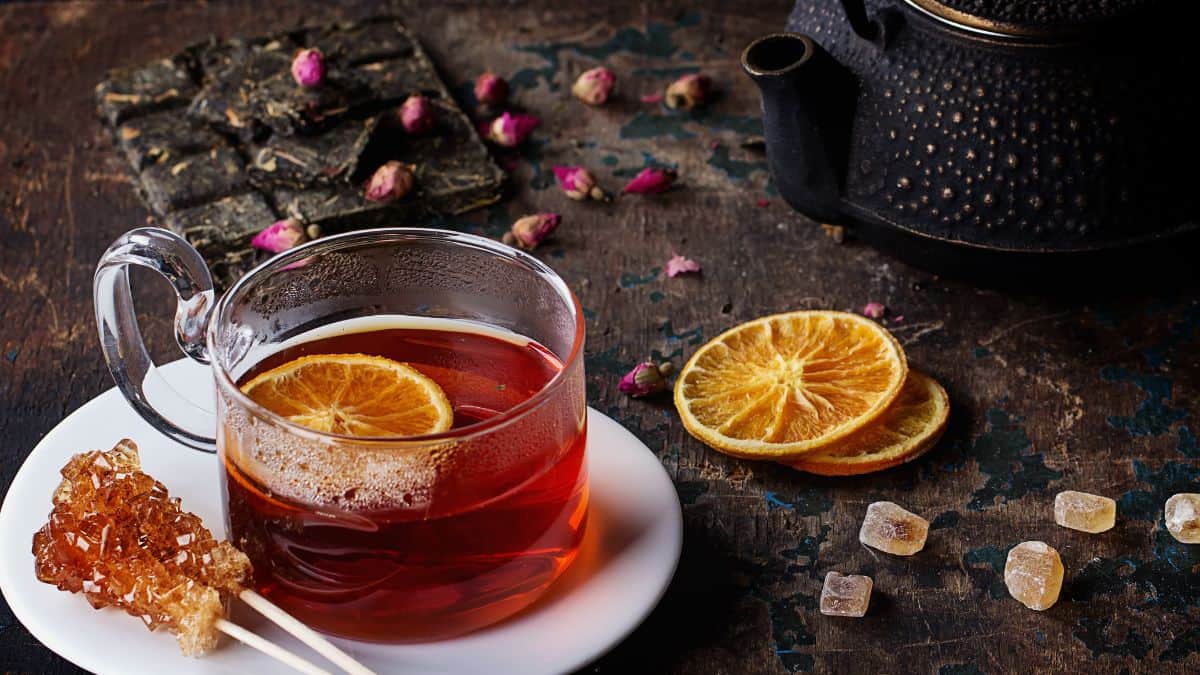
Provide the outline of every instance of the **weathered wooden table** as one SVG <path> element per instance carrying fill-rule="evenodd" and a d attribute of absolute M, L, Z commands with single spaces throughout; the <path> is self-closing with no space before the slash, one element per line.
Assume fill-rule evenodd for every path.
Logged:
<path fill-rule="evenodd" d="M 510 76 L 519 102 L 547 119 L 512 169 L 513 195 L 493 208 L 439 224 L 497 237 L 514 217 L 534 211 L 562 211 L 565 224 L 542 254 L 576 289 L 588 313 L 588 401 L 632 429 L 657 454 L 676 482 L 686 521 L 684 556 L 676 579 L 661 605 L 639 630 L 588 670 L 599 672 L 771 673 L 786 672 L 1195 672 L 1200 666 L 1200 546 L 1177 545 L 1161 524 L 1162 501 L 1173 492 L 1199 490 L 1200 303 L 1193 285 L 1099 297 L 1047 298 L 985 290 L 922 273 L 851 241 L 838 246 L 773 193 L 761 154 L 740 144 L 759 131 L 757 91 L 738 69 L 739 50 L 753 37 L 783 25 L 787 2 L 587 3 L 567 11 L 551 3 L 397 3 L 387 9 L 405 18 L 435 57 L 452 89 L 464 90 L 484 67 Z M 90 298 L 93 265 L 111 239 L 147 218 L 93 109 L 91 89 L 108 67 L 144 62 L 212 32 L 249 34 L 380 11 L 375 3 L 200 4 L 69 3 L 0 5 L 0 440 L 0 485 L 7 485 L 28 451 L 63 416 L 112 384 L 98 352 Z M 726 327 L 764 314 L 798 308 L 857 309 L 870 300 L 884 302 L 913 363 L 947 384 L 954 406 L 950 431 L 937 449 L 913 465 L 858 479 L 826 479 L 719 455 L 688 437 L 668 401 L 628 400 L 615 387 L 620 374 L 647 354 L 680 359 Z M 1008 547 L 1033 538 L 1058 547 L 1068 571 L 1063 597 L 1050 611 L 1029 612 L 1007 596 L 1000 574 Z M 549 168 L 556 163 L 587 163 L 611 189 L 649 163 L 676 166 L 682 187 L 658 198 L 622 198 L 611 204 L 569 202 L 554 186 Z M 867 503 L 881 498 L 899 502 L 933 521 L 928 548 L 910 560 L 876 554 L 857 543 L 856 532 Z M 1102 536 L 1068 531 L 1052 523 L 1052 497 L 1060 489 L 1080 489 L 1119 498 L 1118 527 Z M 870 614 L 861 621 L 823 617 L 815 606 L 827 570 L 871 574 L 876 590 Z M 51 673 L 76 671 L 31 638 L 0 605 L 0 671 Z M 720 87 L 720 101 L 702 113 L 679 115 L 639 101 L 682 72 L 711 73 Z M 601 61 L 619 74 L 618 100 L 597 110 L 580 105 L 567 92 L 575 75 Z M 149 283 L 141 323 L 158 359 L 176 359 L 165 289 Z M 661 265 L 676 250 L 702 262 L 702 277 L 666 279 Z"/>

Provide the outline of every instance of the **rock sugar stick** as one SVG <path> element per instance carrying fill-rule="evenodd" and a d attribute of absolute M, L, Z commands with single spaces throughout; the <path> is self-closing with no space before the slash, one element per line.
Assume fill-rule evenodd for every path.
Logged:
<path fill-rule="evenodd" d="M 171 498 L 165 486 L 141 470 L 139 454 L 133 442 L 125 439 L 109 450 L 75 454 L 61 470 L 62 480 L 54 493 L 47 523 L 32 536 L 36 578 L 65 591 L 82 594 L 94 608 L 114 606 L 142 620 L 152 630 L 162 627 L 175 634 L 184 654 L 198 656 L 215 648 L 221 631 L 303 672 L 317 674 L 327 672 L 225 619 L 229 598 L 240 597 L 290 632 L 287 615 L 247 588 L 252 571 L 248 557 L 227 542 L 216 540 L 197 515 L 182 510 L 180 500 Z M 370 672 L 322 638 L 310 643 L 305 634 L 296 636 L 350 672 L 361 674 Z"/>

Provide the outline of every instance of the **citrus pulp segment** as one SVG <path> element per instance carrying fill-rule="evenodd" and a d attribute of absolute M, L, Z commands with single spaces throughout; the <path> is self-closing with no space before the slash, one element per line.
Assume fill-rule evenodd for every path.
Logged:
<path fill-rule="evenodd" d="M 688 432 L 718 450 L 747 459 L 793 459 L 855 432 L 883 412 L 899 392 L 908 372 L 904 351 L 892 335 L 875 322 L 855 314 L 817 310 L 772 315 L 736 326 L 701 347 L 682 368 L 675 390 L 675 403 Z"/>
<path fill-rule="evenodd" d="M 943 387 L 933 379 L 919 372 L 910 370 L 906 381 L 897 398 L 882 415 L 859 431 L 816 451 L 785 463 L 794 468 L 822 475 L 853 475 L 874 472 L 906 462 L 918 457 L 935 445 L 945 430 L 949 416 L 949 399 Z"/>
<path fill-rule="evenodd" d="M 381 357 L 358 354 L 316 354 L 301 357 L 258 375 L 240 388 L 258 404 L 291 421 L 314 430 L 356 437 L 416 436 L 447 431 L 453 424 L 454 416 L 450 402 L 437 383 L 407 364 Z"/>

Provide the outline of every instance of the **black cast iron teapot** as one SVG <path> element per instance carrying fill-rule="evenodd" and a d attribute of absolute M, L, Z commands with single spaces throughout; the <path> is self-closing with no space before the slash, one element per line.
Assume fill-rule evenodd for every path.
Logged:
<path fill-rule="evenodd" d="M 743 67 L 761 88 L 769 163 L 780 193 L 794 208 L 821 222 L 849 225 L 862 236 L 928 266 L 945 267 L 997 263 L 1006 267 L 1017 257 L 1048 261 L 1169 242 L 1176 248 L 1200 229 L 1196 126 L 1200 120 L 1196 79 L 1199 60 L 1193 47 L 1191 22 L 1179 20 L 1177 3 L 1136 0 L 798 0 L 784 32 L 759 38 L 743 51 Z"/>

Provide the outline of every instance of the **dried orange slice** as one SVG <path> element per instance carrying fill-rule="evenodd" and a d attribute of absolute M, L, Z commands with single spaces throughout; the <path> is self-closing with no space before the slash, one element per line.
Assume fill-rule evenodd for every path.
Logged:
<path fill-rule="evenodd" d="M 317 354 L 301 357 L 258 375 L 241 387 L 242 391 L 257 403 L 298 424 L 320 431 L 356 437 L 412 436 L 448 431 L 453 423 L 453 410 L 444 392 L 435 382 L 409 365 L 382 357 L 359 354 Z"/>
<path fill-rule="evenodd" d="M 675 389 L 675 403 L 688 432 L 719 451 L 748 459 L 794 459 L 853 433 L 881 414 L 898 394 L 907 374 L 906 358 L 897 340 L 877 323 L 858 315 L 831 311 L 800 311 L 761 318 L 732 328 L 701 347 L 681 370 Z"/>
<path fill-rule="evenodd" d="M 919 457 L 936 444 L 946 429 L 950 408 L 949 399 L 943 387 L 933 379 L 919 372 L 910 370 L 906 381 L 895 401 L 874 421 L 855 433 L 795 460 L 785 461 L 787 465 L 800 470 L 823 475 L 852 475 L 868 473 L 892 467 Z"/>

